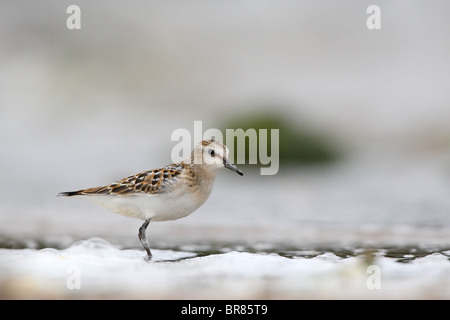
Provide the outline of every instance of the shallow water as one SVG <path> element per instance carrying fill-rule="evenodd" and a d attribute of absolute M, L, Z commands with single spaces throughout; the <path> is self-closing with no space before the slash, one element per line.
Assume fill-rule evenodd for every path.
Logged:
<path fill-rule="evenodd" d="M 245 252 L 259 254 L 274 254 L 288 258 L 313 258 L 326 253 L 331 253 L 340 258 L 347 258 L 360 256 L 371 257 L 385 257 L 390 258 L 397 262 L 402 262 L 407 263 L 434 253 L 438 253 L 450 258 L 450 246 L 440 246 L 436 245 L 428 246 L 416 246 L 412 245 L 398 246 L 383 246 L 379 247 L 349 246 L 342 247 L 336 246 L 315 246 L 293 247 L 279 245 L 267 243 L 261 243 L 253 245 L 246 245 L 227 243 L 217 243 L 211 242 L 209 243 L 184 245 L 178 246 L 170 245 L 162 247 L 153 247 L 152 250 L 169 250 L 175 252 L 189 252 L 190 256 L 172 260 L 170 261 L 176 261 L 188 258 L 202 257 L 230 252 Z M 48 250 L 62 250 L 67 249 L 62 244 L 52 243 L 44 241 L 31 241 L 23 242 L 6 239 L 0 239 L 0 249 L 18 250 L 23 249 Z M 75 241 L 70 247 L 79 245 L 81 243 L 90 243 L 90 245 L 84 245 L 87 249 L 101 246 L 110 246 L 109 242 L 100 238 L 92 238 L 90 239 Z M 115 246 L 121 250 L 141 250 L 144 257 L 144 251 L 140 246 L 128 247 Z"/>
<path fill-rule="evenodd" d="M 79 241 L 64 249 L 47 248 L 41 249 L 0 249 L 0 297 L 5 299 L 28 298 L 64 298 L 69 299 L 92 298 L 177 299 L 292 299 L 353 298 L 362 299 L 435 298 L 446 299 L 450 297 L 448 286 L 450 267 L 450 250 L 406 248 L 364 249 L 360 248 L 287 250 L 279 253 L 255 248 L 224 248 L 204 246 L 189 250 L 173 249 L 153 250 L 154 259 L 150 262 L 144 261 L 144 250 L 117 248 L 103 239 L 94 238 Z"/>

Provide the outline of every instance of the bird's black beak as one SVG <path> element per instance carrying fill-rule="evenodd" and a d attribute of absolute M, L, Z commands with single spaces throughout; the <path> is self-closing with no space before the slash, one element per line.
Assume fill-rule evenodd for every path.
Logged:
<path fill-rule="evenodd" d="M 224 162 L 224 167 L 236 172 L 237 173 L 241 176 L 243 176 L 243 172 L 234 165 L 230 163 L 227 159 L 224 159 L 223 164 Z"/>

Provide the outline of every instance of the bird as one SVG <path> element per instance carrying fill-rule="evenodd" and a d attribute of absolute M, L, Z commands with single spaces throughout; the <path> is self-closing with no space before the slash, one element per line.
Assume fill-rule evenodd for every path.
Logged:
<path fill-rule="evenodd" d="M 173 163 L 161 168 L 141 172 L 127 177 L 108 185 L 59 193 L 58 196 L 75 197 L 84 198 L 111 211 L 124 216 L 140 219 L 144 221 L 138 232 L 138 237 L 147 254 L 145 258 L 148 261 L 152 260 L 152 255 L 146 235 L 146 231 L 150 222 L 175 220 L 189 215 L 196 210 L 209 198 L 217 172 L 223 168 L 227 168 L 243 177 L 243 172 L 228 160 L 229 150 L 224 144 L 214 139 L 203 140 L 196 145 L 189 156 L 177 163 Z"/>

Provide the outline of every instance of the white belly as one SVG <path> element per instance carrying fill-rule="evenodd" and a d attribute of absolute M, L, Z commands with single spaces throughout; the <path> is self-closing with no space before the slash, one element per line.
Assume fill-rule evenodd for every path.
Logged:
<path fill-rule="evenodd" d="M 163 221 L 179 219 L 190 214 L 202 205 L 209 196 L 210 192 L 195 192 L 193 193 L 180 191 L 181 192 L 173 192 L 158 194 L 139 194 L 122 196 L 120 195 L 102 195 L 86 196 L 87 199 L 109 210 L 125 216 L 144 220 L 150 218 L 154 221 Z"/>

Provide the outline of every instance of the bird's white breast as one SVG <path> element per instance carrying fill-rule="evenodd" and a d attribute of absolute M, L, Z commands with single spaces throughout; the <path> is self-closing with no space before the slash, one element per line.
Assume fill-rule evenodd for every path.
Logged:
<path fill-rule="evenodd" d="M 209 196 L 211 188 L 206 189 L 187 190 L 187 186 L 167 193 L 149 194 L 143 193 L 127 195 L 104 195 L 86 196 L 87 199 L 109 210 L 125 216 L 144 220 L 150 218 L 154 221 L 163 221 L 179 219 L 190 214 L 204 203 Z"/>

